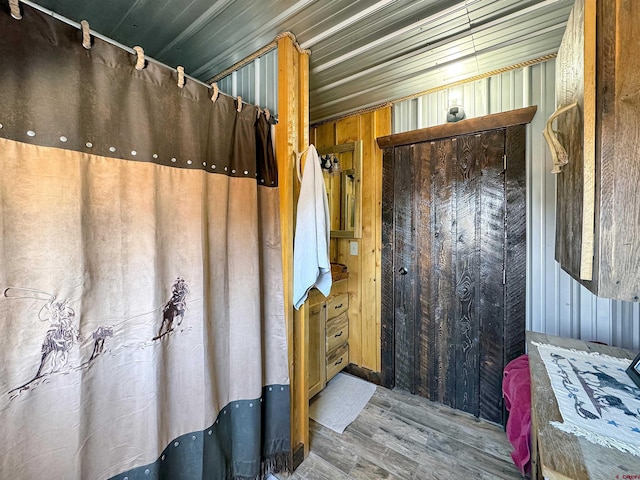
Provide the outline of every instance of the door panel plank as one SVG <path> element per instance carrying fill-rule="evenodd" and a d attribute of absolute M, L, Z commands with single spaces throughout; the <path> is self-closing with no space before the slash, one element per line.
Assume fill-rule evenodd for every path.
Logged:
<path fill-rule="evenodd" d="M 454 311 L 456 375 L 456 395 L 455 408 L 478 415 L 479 374 L 478 370 L 479 348 L 479 307 L 480 284 L 479 247 L 480 197 L 479 193 L 481 172 L 478 160 L 481 152 L 480 135 L 468 135 L 458 140 L 458 153 L 456 165 L 456 175 L 455 240 L 456 262 L 454 270 L 455 276 L 455 307 Z"/>
<path fill-rule="evenodd" d="M 432 367 L 436 352 L 434 340 L 437 337 L 433 311 L 431 282 L 433 265 L 432 253 L 432 245 L 434 236 L 433 195 L 432 177 L 433 171 L 431 157 L 432 144 L 427 142 L 414 145 L 414 162 L 420 173 L 417 187 L 420 194 L 418 198 L 415 241 L 417 245 L 416 250 L 417 263 L 416 268 L 416 276 L 419 310 L 416 317 L 419 340 L 416 355 L 417 374 L 416 384 L 417 394 L 430 399 L 434 388 L 432 382 L 434 375 Z"/>
<path fill-rule="evenodd" d="M 395 388 L 395 338 L 393 313 L 394 309 L 394 279 L 393 275 L 394 267 L 394 199 L 395 195 L 394 168 L 394 148 L 384 149 L 383 158 L 382 197 L 382 233 L 381 260 L 381 381 L 383 386 L 390 389 Z"/>
<path fill-rule="evenodd" d="M 414 267 L 416 263 L 415 252 L 415 217 L 414 213 L 415 189 L 406 187 L 413 185 L 415 174 L 412 163 L 413 157 L 413 146 L 404 146 L 396 149 L 394 167 L 395 196 L 394 201 L 395 247 L 394 273 L 394 308 L 395 330 L 395 360 L 396 368 L 395 383 L 398 388 L 414 392 L 415 347 L 416 338 L 415 333 L 416 298 L 415 289 L 415 272 Z M 407 273 L 401 274 L 400 269 L 405 269 Z"/>
<path fill-rule="evenodd" d="M 526 215 L 522 215 L 526 210 L 526 183 L 525 150 L 526 128 L 523 124 L 507 128 L 506 139 L 507 168 L 506 173 L 506 268 L 505 303 L 505 364 L 523 354 L 525 350 L 526 298 Z"/>
<path fill-rule="evenodd" d="M 454 168 L 457 152 L 456 139 L 446 139 L 431 143 L 432 161 L 434 166 L 433 185 L 433 215 L 432 272 L 428 280 L 432 282 L 432 303 L 434 307 L 433 319 L 435 332 L 433 340 L 434 349 L 431 399 L 454 407 L 455 399 L 455 343 L 453 315 L 454 287 L 455 283 L 453 267 L 455 263 L 455 251 L 453 247 L 454 221 L 453 210 L 455 205 Z"/>
<path fill-rule="evenodd" d="M 480 306 L 481 310 L 480 327 L 480 363 L 479 367 L 480 381 L 479 413 L 481 417 L 501 424 L 502 418 L 502 400 L 501 385 L 504 362 L 504 293 L 503 276 L 505 245 L 505 187 L 503 162 L 504 148 L 504 130 L 482 133 L 482 144 L 479 154 L 479 159 L 483 173 L 480 189 L 480 233 L 481 237 L 480 252 Z"/>

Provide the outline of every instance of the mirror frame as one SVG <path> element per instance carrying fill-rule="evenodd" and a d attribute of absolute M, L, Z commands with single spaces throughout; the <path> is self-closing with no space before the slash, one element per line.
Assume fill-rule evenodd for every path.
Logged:
<path fill-rule="evenodd" d="M 362 160 L 362 140 L 357 141 L 323 148 L 316 150 L 319 156 L 330 154 L 337 155 L 341 153 L 352 152 L 353 164 L 353 169 L 344 170 L 340 172 L 341 177 L 340 186 L 341 184 L 341 221 L 343 225 L 346 224 L 344 218 L 345 212 L 342 205 L 346 205 L 346 196 L 347 192 L 345 187 L 347 175 L 353 175 L 354 185 L 355 204 L 354 209 L 354 230 L 331 230 L 330 234 L 331 238 L 362 238 L 362 210 L 361 205 L 362 201 L 361 186 Z"/>

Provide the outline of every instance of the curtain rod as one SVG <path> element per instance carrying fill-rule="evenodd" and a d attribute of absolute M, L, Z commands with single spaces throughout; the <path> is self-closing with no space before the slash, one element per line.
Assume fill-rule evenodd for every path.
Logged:
<path fill-rule="evenodd" d="M 82 29 L 81 24 L 76 22 L 53 11 L 34 3 L 30 0 L 20 0 L 20 2 L 25 4 L 50 16 L 80 30 Z M 132 48 L 122 44 L 112 39 L 90 29 L 91 35 L 128 52 L 136 56 L 136 51 Z M 145 60 L 149 61 L 163 67 L 173 70 L 175 69 L 145 54 Z M 185 74 L 185 78 L 200 84 L 210 89 L 211 86 L 195 78 Z"/>
<path fill-rule="evenodd" d="M 82 25 L 51 10 L 34 3 L 30 0 L 18 0 L 21 2 L 35 9 L 67 24 L 80 30 L 82 30 Z M 112 39 L 90 29 L 90 34 L 108 43 L 135 55 L 138 53 L 135 50 Z M 172 70 L 177 70 L 145 54 L 145 60 L 156 64 L 162 67 Z M 203 82 L 185 73 L 184 76 L 190 80 L 208 88 L 208 89 L 212 89 L 211 85 Z M 231 98 L 236 98 L 232 96 L 220 91 L 218 93 Z M 243 104 L 256 106 L 243 101 Z M 271 114 L 271 118 L 275 119 L 275 117 Z"/>

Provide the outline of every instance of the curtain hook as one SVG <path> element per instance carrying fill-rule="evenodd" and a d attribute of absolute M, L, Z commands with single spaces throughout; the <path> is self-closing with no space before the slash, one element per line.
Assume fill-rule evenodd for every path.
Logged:
<path fill-rule="evenodd" d="M 211 97 L 211 101 L 215 103 L 219 95 L 219 89 L 216 82 L 213 82 L 211 86 L 213 90 L 213 93 Z"/>
<path fill-rule="evenodd" d="M 241 96 L 237 96 L 237 112 L 241 112 L 243 106 L 242 103 L 242 98 Z"/>
<path fill-rule="evenodd" d="M 20 11 L 19 0 L 9 0 L 9 3 L 11 15 L 14 19 L 18 20 L 22 20 L 22 15 Z"/>
<path fill-rule="evenodd" d="M 269 109 L 265 109 L 264 111 L 266 119 L 268 120 L 266 121 L 270 120 L 271 115 Z"/>
<path fill-rule="evenodd" d="M 144 69 L 145 65 L 145 60 L 143 47 L 137 46 L 133 47 L 133 48 L 137 55 L 137 61 L 135 67 L 136 70 L 140 70 Z"/>
<path fill-rule="evenodd" d="M 257 118 L 259 118 L 262 112 L 261 108 L 259 106 L 255 106 L 257 107 Z"/>
<path fill-rule="evenodd" d="M 178 80 L 177 84 L 179 88 L 183 88 L 185 84 L 185 80 L 184 67 L 182 66 L 178 66 L 177 68 L 178 76 Z"/>
<path fill-rule="evenodd" d="M 82 44 L 85 49 L 91 49 L 91 42 L 90 29 L 88 21 L 84 20 L 83 19 L 80 23 L 82 28 Z"/>

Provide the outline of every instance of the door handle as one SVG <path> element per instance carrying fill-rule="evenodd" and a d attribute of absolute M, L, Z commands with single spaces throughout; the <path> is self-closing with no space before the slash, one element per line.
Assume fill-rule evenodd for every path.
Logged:
<path fill-rule="evenodd" d="M 405 275 L 409 272 L 408 271 L 405 267 L 401 267 L 398 271 L 399 274 L 400 272 L 400 275 Z"/>

